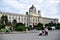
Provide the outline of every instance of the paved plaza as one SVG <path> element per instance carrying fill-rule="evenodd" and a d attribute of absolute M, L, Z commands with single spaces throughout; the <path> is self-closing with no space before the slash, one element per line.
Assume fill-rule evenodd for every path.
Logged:
<path fill-rule="evenodd" d="M 37 35 L 39 34 L 39 31 L 36 31 L 24 32 L 13 33 L 7 34 L 0 34 L 0 40 L 60 40 L 60 30 L 52 30 L 51 32 L 50 30 L 48 36 L 41 36 Z"/>

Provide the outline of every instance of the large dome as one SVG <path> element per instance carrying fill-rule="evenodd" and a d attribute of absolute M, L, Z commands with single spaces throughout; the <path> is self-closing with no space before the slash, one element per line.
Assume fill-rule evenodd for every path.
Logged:
<path fill-rule="evenodd" d="M 34 9 L 35 8 L 36 9 L 33 4 L 30 8 L 30 9 Z"/>
<path fill-rule="evenodd" d="M 29 11 L 32 10 L 36 11 L 36 9 L 33 4 L 29 9 Z"/>
<path fill-rule="evenodd" d="M 34 6 L 33 4 L 29 9 L 29 15 L 39 16 L 35 7 Z"/>

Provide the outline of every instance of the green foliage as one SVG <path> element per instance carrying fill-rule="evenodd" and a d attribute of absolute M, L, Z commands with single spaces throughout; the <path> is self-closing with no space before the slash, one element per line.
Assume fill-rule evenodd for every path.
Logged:
<path fill-rule="evenodd" d="M 15 18 L 12 23 L 14 25 L 18 24 L 17 23 L 17 20 Z"/>
<path fill-rule="evenodd" d="M 17 23 L 17 26 L 26 26 L 22 23 Z"/>
<path fill-rule="evenodd" d="M 60 29 L 60 25 L 58 25 L 57 24 L 56 29 Z"/>
<path fill-rule="evenodd" d="M 48 28 L 48 30 L 52 30 L 51 26 L 47 26 Z"/>
<path fill-rule="evenodd" d="M 57 28 L 55 29 L 60 29 L 60 24 L 59 23 L 57 24 L 52 22 L 44 25 L 47 26 L 49 30 L 52 30 L 51 26 L 55 26 Z"/>
<path fill-rule="evenodd" d="M 38 26 L 42 27 L 44 25 L 42 23 L 38 23 Z"/>
<path fill-rule="evenodd" d="M 43 24 L 41 23 L 36 24 L 38 25 L 34 25 L 34 29 L 41 30 L 39 29 L 43 29 Z"/>
<path fill-rule="evenodd" d="M 8 22 L 7 25 L 11 26 L 11 22 Z"/>
<path fill-rule="evenodd" d="M 59 22 L 56 26 L 56 29 L 60 29 L 60 24 Z"/>
<path fill-rule="evenodd" d="M 2 27 L 2 26 L 0 23 L 0 31 Z"/>
<path fill-rule="evenodd" d="M 2 24 L 1 27 L 1 28 L 5 28 L 6 24 Z"/>
<path fill-rule="evenodd" d="M 25 31 L 25 27 L 23 26 L 18 26 L 16 30 L 19 31 Z"/>
<path fill-rule="evenodd" d="M 52 22 L 44 25 L 49 28 L 48 29 L 48 30 L 52 30 L 51 26 L 57 26 L 55 25 L 57 24 Z"/>
<path fill-rule="evenodd" d="M 1 32 L 4 32 L 7 31 L 3 28 L 2 27 Z"/>
<path fill-rule="evenodd" d="M 4 18 L 6 18 L 4 20 L 6 24 L 8 22 L 8 18 L 6 14 Z"/>
<path fill-rule="evenodd" d="M 25 25 L 22 23 L 18 23 L 13 25 L 14 30 L 18 31 L 22 31 L 25 30 Z"/>
<path fill-rule="evenodd" d="M 11 25 L 15 31 L 17 28 L 17 20 L 15 18 L 12 22 L 12 25 Z"/>
<path fill-rule="evenodd" d="M 49 22 L 48 24 L 45 24 L 45 26 L 50 26 Z"/>
<path fill-rule="evenodd" d="M 14 25 L 12 26 L 14 31 L 15 30 L 17 29 L 17 26 Z"/>
<path fill-rule="evenodd" d="M 28 28 L 27 26 L 28 30 L 32 30 L 32 27 L 29 26 Z"/>
<path fill-rule="evenodd" d="M 4 21 L 4 15 L 2 15 L 1 18 L 2 21 Z"/>
<path fill-rule="evenodd" d="M 4 23 L 7 24 L 8 20 L 8 19 L 7 15 L 2 15 L 1 18 L 2 23 L 6 22 Z"/>
<path fill-rule="evenodd" d="M 37 30 L 41 30 L 43 28 L 40 27 L 36 27 Z"/>
<path fill-rule="evenodd" d="M 29 25 L 28 30 L 32 30 L 32 25 Z"/>

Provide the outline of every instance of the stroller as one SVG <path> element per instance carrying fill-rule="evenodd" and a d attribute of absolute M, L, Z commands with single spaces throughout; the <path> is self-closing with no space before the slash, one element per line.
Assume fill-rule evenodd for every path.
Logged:
<path fill-rule="evenodd" d="M 39 32 L 39 36 L 41 36 L 48 35 L 48 32 L 44 30 L 43 30 Z"/>

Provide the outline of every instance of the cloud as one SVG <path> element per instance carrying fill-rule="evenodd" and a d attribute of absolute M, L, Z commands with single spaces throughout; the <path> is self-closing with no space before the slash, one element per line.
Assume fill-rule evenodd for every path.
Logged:
<path fill-rule="evenodd" d="M 14 12 L 8 8 L 2 8 L 1 6 L 0 11 L 6 12 L 4 11 L 8 12 L 11 12 L 9 13 Z M 7 11 L 7 10 L 8 10 L 9 11 Z"/>
<path fill-rule="evenodd" d="M 11 7 L 19 10 L 23 9 L 24 11 L 26 8 L 26 11 L 28 7 L 29 8 L 33 3 L 39 11 L 39 9 L 44 10 L 49 10 L 50 9 L 51 11 L 52 7 L 54 8 L 55 7 L 57 3 L 56 4 L 57 0 L 44 0 L 46 1 L 42 0 L 17 0 L 19 1 L 15 0 L 3 0 L 4 3 Z M 59 1 L 58 0 L 58 2 L 59 2 Z M 49 4 L 49 5 L 48 6 L 48 4 Z M 29 7 L 29 5 L 30 5 L 30 6 Z M 42 12 L 43 12 L 43 11 L 42 10 Z"/>
<path fill-rule="evenodd" d="M 8 5 L 12 7 L 19 8 L 20 6 L 22 9 L 24 4 L 19 3 L 15 0 L 4 0 L 4 2 Z"/>
<path fill-rule="evenodd" d="M 0 0 L 0 10 L 3 11 L 9 12 L 9 11 L 13 13 L 25 14 L 26 11 L 29 11 L 29 7 L 30 8 L 32 4 L 38 9 L 36 10 L 41 10 L 41 12 L 42 16 L 49 17 L 55 18 L 53 17 L 59 18 L 60 16 L 57 15 L 60 15 L 60 0 Z"/>

